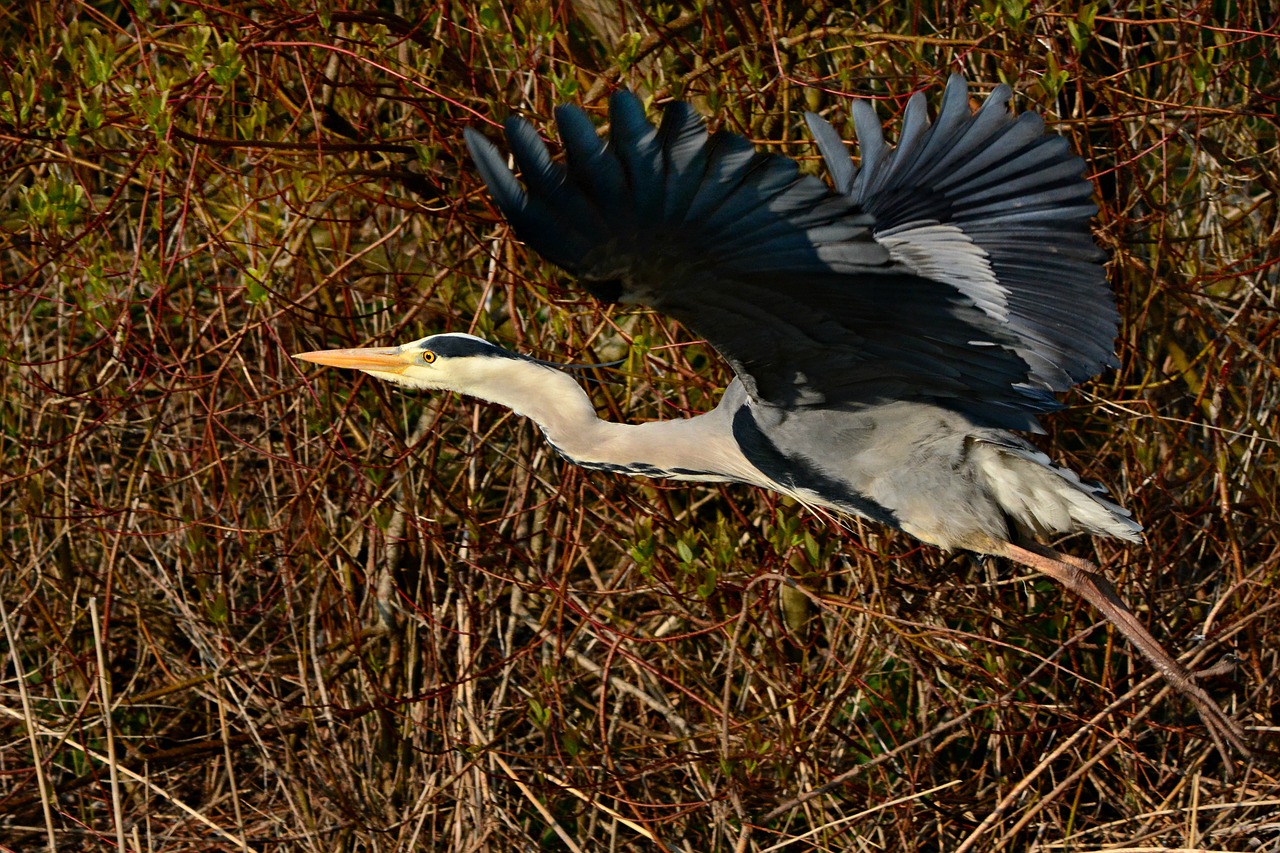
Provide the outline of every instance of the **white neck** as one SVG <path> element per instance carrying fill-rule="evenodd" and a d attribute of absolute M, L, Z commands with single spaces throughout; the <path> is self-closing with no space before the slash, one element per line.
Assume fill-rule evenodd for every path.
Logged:
<path fill-rule="evenodd" d="M 598 428 L 609 425 L 599 419 L 586 393 L 574 379 L 560 370 L 534 362 L 513 360 L 500 362 L 500 369 L 492 371 L 484 382 L 470 383 L 463 393 L 496 403 L 533 420 L 556 446 L 566 450 L 571 436 L 591 439 Z"/>
<path fill-rule="evenodd" d="M 745 459 L 732 435 L 733 406 L 727 405 L 728 398 L 741 395 L 728 393 L 715 410 L 692 418 L 631 425 L 603 421 L 598 417 L 586 392 L 572 377 L 559 370 L 529 361 L 497 360 L 490 364 L 478 364 L 460 392 L 496 403 L 535 421 L 558 452 L 584 467 L 678 479 L 712 481 L 738 481 L 767 486 L 758 471 Z"/>

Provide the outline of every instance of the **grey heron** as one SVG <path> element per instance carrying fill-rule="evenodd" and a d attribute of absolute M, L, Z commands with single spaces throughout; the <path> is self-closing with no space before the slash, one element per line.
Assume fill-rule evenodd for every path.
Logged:
<path fill-rule="evenodd" d="M 1047 575 L 1095 606 L 1198 709 L 1218 750 L 1250 754 L 1240 727 L 1144 627 L 1093 564 L 1044 545 L 1050 537 L 1081 532 L 1138 543 L 1142 527 L 1104 494 L 1012 432 L 1040 430 L 1036 417 L 1061 406 L 1054 395 L 1111 366 L 1118 315 L 1088 223 L 1096 210 L 1082 160 L 1033 113 L 1010 114 L 1011 89 L 998 85 L 974 113 L 965 80 L 953 75 L 931 124 L 920 92 L 909 99 L 897 147 L 886 146 L 875 111 L 863 100 L 852 104 L 862 163 L 856 168 L 836 131 L 816 114 L 806 116 L 835 188 L 728 132 L 711 133 L 689 104 L 671 103 L 655 129 L 637 98 L 624 90 L 610 100 L 607 142 L 582 110 L 566 105 L 555 111 L 565 159 L 557 162 L 527 120 L 509 118 L 504 130 L 523 184 L 482 134 L 468 128 L 465 141 L 492 196 L 519 238 L 602 300 L 648 306 L 674 318 L 715 347 L 736 374 L 715 409 L 692 418 L 626 425 L 601 420 L 582 386 L 567 373 L 474 336 L 442 333 L 398 346 L 303 353 L 301 360 L 355 369 L 410 388 L 455 391 L 505 406 L 534 421 L 561 456 L 586 468 L 676 480 L 745 483 L 795 497 L 800 503 L 881 522 L 934 546 L 1008 558 Z"/>

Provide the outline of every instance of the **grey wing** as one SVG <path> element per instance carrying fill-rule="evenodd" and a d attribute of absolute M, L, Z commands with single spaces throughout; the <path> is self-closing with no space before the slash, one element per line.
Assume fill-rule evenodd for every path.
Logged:
<path fill-rule="evenodd" d="M 466 137 L 483 179 L 519 237 L 549 260 L 574 274 L 597 297 L 646 305 L 668 314 L 703 336 L 726 357 L 754 398 L 779 406 L 835 406 L 901 399 L 928 399 L 960 409 L 993 426 L 1034 429 L 1034 414 L 1054 408 L 1055 401 L 1022 352 L 1024 341 L 983 300 L 993 297 L 977 288 L 962 289 L 946 276 L 905 259 L 873 232 L 878 220 L 848 194 L 835 193 L 817 178 L 802 176 L 790 159 L 756 153 L 744 138 L 722 132 L 709 137 L 700 118 L 685 103 L 668 106 L 661 128 L 652 127 L 635 97 L 622 91 L 610 101 L 611 136 L 606 145 L 582 111 L 564 106 L 556 114 L 567 162 L 555 162 L 529 123 L 515 118 L 506 123 L 507 137 L 525 184 L 518 182 L 494 147 L 473 130 Z"/>
<path fill-rule="evenodd" d="M 1064 138 L 1045 134 L 1043 118 L 1033 113 L 1009 115 L 1010 87 L 997 86 L 975 114 L 970 111 L 965 79 L 954 74 L 948 83 L 936 122 L 929 124 L 920 92 L 909 99 L 897 148 L 886 147 L 877 118 L 867 101 L 854 102 L 852 112 L 861 155 L 861 169 L 855 168 L 838 134 L 814 113 L 805 116 L 837 188 L 875 218 L 873 234 L 894 258 L 920 274 L 953 285 L 1018 339 L 1016 351 L 1030 367 L 1029 381 L 1050 390 L 1063 390 L 1114 364 L 1113 347 L 1119 319 L 1102 266 L 1105 256 L 1090 237 L 1089 221 L 1096 211 L 1090 183 L 1082 177 L 1084 164 Z"/>

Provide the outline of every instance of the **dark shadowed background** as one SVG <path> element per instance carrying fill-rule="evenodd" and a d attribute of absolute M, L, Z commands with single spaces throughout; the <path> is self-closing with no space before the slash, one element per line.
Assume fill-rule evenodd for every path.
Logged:
<path fill-rule="evenodd" d="M 855 8 L 823 3 L 641 4 L 629 1 L 230 4 L 45 0 L 0 11 L 0 828 L 7 849 L 254 850 L 1095 850 L 1116 848 L 1280 851 L 1276 765 L 1280 584 L 1277 439 L 1280 397 L 1279 30 L 1269 3 L 929 1 Z M 603 309 L 514 241 L 489 203 L 461 139 L 518 111 L 547 133 L 552 106 L 572 100 L 601 117 L 606 94 L 625 84 L 648 100 L 690 99 L 712 122 L 819 169 L 800 114 L 818 109 L 847 134 L 850 98 L 873 97 L 893 139 L 908 94 L 926 88 L 932 106 L 951 70 L 968 75 L 976 100 L 1002 81 L 1085 154 L 1101 208 L 1096 223 L 1123 314 L 1118 369 L 1072 393 L 1039 442 L 1086 477 L 1105 481 L 1148 528 L 1146 547 L 1075 539 L 1066 549 L 1100 563 L 1157 638 L 1203 665 L 1237 654 L 1236 673 L 1206 684 L 1257 742 L 1265 761 L 1229 776 L 1193 712 L 1085 606 L 1019 569 L 926 548 L 870 524 L 831 525 L 781 498 L 741 487 L 681 487 L 583 472 L 559 461 L 529 424 L 491 406 L 444 395 L 405 393 L 366 377 L 294 363 L 294 351 L 403 342 L 436 331 L 469 331 L 546 359 L 623 364 L 585 373 L 602 415 L 627 420 L 679 417 L 711 408 L 728 375 L 713 353 L 662 317 Z"/>

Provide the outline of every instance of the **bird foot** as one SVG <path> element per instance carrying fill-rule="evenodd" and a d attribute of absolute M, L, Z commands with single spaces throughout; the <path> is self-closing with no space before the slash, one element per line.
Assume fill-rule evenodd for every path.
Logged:
<path fill-rule="evenodd" d="M 1233 654 L 1226 654 L 1214 665 L 1198 670 L 1193 673 L 1194 677 L 1198 679 L 1203 678 L 1209 678 L 1230 675 L 1236 670 L 1239 660 L 1237 656 Z"/>

